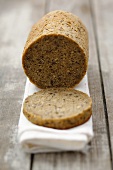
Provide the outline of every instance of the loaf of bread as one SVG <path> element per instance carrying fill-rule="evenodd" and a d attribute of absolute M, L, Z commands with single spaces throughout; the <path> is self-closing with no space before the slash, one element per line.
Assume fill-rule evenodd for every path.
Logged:
<path fill-rule="evenodd" d="M 87 69 L 88 61 L 88 35 L 87 31 L 85 27 L 79 18 L 68 12 L 60 11 L 54 11 L 47 14 L 34 25 L 29 35 L 23 52 L 22 61 L 23 67 L 26 74 L 29 77 L 30 81 L 40 88 L 45 89 L 43 88 L 62 87 L 73 87 L 81 81 L 85 74 Z"/>
<path fill-rule="evenodd" d="M 86 94 L 82 92 L 73 89 L 59 88 L 47 88 L 49 89 L 45 89 L 41 90 L 26 98 L 23 105 L 23 112 L 27 119 L 33 123 L 42 126 L 49 127 L 57 129 L 66 129 L 74 127 L 82 124 L 86 122 L 90 117 L 92 113 L 92 101 L 90 97 Z"/>

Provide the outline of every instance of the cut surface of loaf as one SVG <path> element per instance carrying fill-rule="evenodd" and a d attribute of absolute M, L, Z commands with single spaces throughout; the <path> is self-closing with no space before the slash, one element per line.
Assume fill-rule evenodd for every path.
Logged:
<path fill-rule="evenodd" d="M 86 28 L 78 17 L 68 12 L 62 11 L 52 11 L 46 15 L 41 19 L 33 26 L 31 31 L 28 37 L 24 50 L 22 58 L 22 62 L 24 70 L 26 74 L 29 78 L 31 82 L 32 82 L 40 88 L 63 87 L 73 87 L 81 81 L 85 74 L 87 70 L 88 60 L 88 34 Z"/>
<path fill-rule="evenodd" d="M 41 90 L 26 98 L 23 105 L 23 112 L 27 119 L 33 123 L 37 125 L 53 128 L 58 129 L 66 129 L 74 127 L 82 124 L 86 122 L 90 117 L 92 113 L 92 101 L 90 97 L 86 94 L 77 90 L 72 89 L 60 88 L 48 88 L 50 89 L 45 89 Z"/>

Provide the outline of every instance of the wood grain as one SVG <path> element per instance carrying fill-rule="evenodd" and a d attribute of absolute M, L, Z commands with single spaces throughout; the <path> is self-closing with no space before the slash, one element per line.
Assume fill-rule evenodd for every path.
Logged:
<path fill-rule="evenodd" d="M 37 169 L 43 170 L 45 166 L 47 170 L 49 169 L 51 170 L 55 169 L 56 170 L 64 169 L 68 170 L 71 166 L 71 169 L 74 170 L 76 166 L 76 170 L 84 169 L 84 170 L 88 169 L 95 170 L 95 166 L 97 170 L 109 169 L 107 170 L 111 170 L 110 154 L 108 141 L 107 134 L 105 116 L 104 111 L 104 107 L 102 99 L 102 92 L 100 80 L 100 75 L 98 61 L 96 45 L 96 42 L 94 37 L 94 33 L 91 15 L 91 11 L 89 1 L 87 0 L 75 1 L 77 0 L 71 0 L 70 4 L 68 0 L 59 0 L 55 1 L 51 0 L 50 3 L 48 10 L 49 11 L 60 9 L 72 12 L 80 17 L 88 29 L 90 44 L 89 42 L 90 50 L 89 68 L 88 72 L 89 80 L 89 85 L 91 96 L 93 100 L 93 118 L 94 130 L 95 136 L 91 144 L 91 148 L 87 153 L 86 155 L 81 153 L 72 152 L 68 153 L 69 152 L 63 153 L 39 154 L 35 155 L 34 160 L 33 166 L 33 170 L 39 170 Z"/>
<path fill-rule="evenodd" d="M 26 78 L 22 69 L 21 64 L 21 57 L 25 42 L 27 38 L 29 32 L 32 25 L 35 21 L 35 15 L 38 20 L 43 14 L 44 8 L 45 3 L 40 2 L 30 1 L 25 0 L 23 1 L 7 0 L 5 1 L 0 1 L 0 39 L 0 96 L 0 147 L 0 170 L 29 170 L 31 162 L 31 155 L 24 153 L 18 144 L 17 137 L 17 128 L 22 101 L 24 92 Z M 38 7 L 38 12 L 37 10 Z"/>
<path fill-rule="evenodd" d="M 100 2 L 96 1 L 92 1 L 91 5 L 92 7 L 93 22 L 95 26 L 95 37 L 97 42 L 98 56 L 98 61 L 100 66 L 101 78 L 101 83 L 103 91 L 103 98 L 105 113 L 106 122 L 108 134 L 109 144 L 111 156 L 112 166 L 113 169 L 113 125 L 112 127 L 113 123 L 113 99 L 112 95 L 113 91 L 113 40 L 112 38 L 113 34 L 113 30 L 111 25 L 113 25 L 113 20 L 111 19 L 113 16 L 113 1 L 111 0 L 106 1 L 102 0 L 98 1 Z"/>
<path fill-rule="evenodd" d="M 87 0 L 56 0 L 58 1 L 50 0 L 39 0 L 41 1 L 34 0 L 30 1 L 24 0 L 14 1 L 16 0 L 1 0 L 0 3 L 0 41 L 0 106 L 0 154 L 0 170 L 62 170 L 69 170 L 70 168 L 73 170 L 96 170 L 111 169 L 111 165 L 113 148 L 112 144 L 113 142 L 113 133 L 112 128 L 113 120 L 113 116 L 112 112 L 113 108 L 113 100 L 112 96 L 113 88 L 113 56 L 112 58 L 113 50 L 113 42 L 112 38 L 113 32 L 112 26 L 113 22 L 112 18 L 113 4 L 112 0 L 103 1 L 105 0 L 96 1 L 98 0 L 91 1 Z M 88 72 L 90 93 L 93 100 L 93 120 L 95 137 L 91 143 L 91 148 L 86 154 L 74 152 L 57 153 L 39 154 L 32 156 L 23 152 L 18 144 L 17 137 L 17 128 L 22 100 L 23 97 L 26 78 L 21 67 L 21 56 L 26 39 L 32 25 L 46 13 L 55 9 L 60 9 L 72 12 L 80 17 L 88 29 L 90 42 L 89 45 L 90 49 L 89 68 Z"/>

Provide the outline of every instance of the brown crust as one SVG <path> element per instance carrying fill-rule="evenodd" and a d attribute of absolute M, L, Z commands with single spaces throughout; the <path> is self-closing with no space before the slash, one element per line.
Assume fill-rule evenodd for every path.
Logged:
<path fill-rule="evenodd" d="M 57 129 L 67 129 L 75 127 L 83 124 L 89 120 L 92 114 L 92 109 L 90 108 L 86 110 L 81 114 L 78 115 L 78 116 L 67 118 L 69 119 L 63 118 L 65 119 L 58 119 L 60 120 L 56 119 L 56 120 L 51 119 L 47 120 L 43 120 L 39 117 L 33 114 L 26 112 L 23 108 L 23 112 L 25 116 L 28 120 L 34 124 L 41 126 L 52 128 Z M 69 120 L 70 122 L 73 120 L 75 120 L 75 123 L 74 121 L 72 125 L 71 123 L 69 125 Z M 84 119 L 83 120 L 84 115 L 86 115 L 87 113 L 87 117 Z M 68 120 L 68 123 L 65 122 L 67 122 Z"/>
<path fill-rule="evenodd" d="M 56 118 L 41 118 L 40 116 L 30 112 L 27 112 L 24 106 L 23 107 L 23 112 L 27 119 L 33 123 L 37 125 L 42 126 L 58 129 L 66 129 L 70 128 L 75 127 L 84 123 L 87 122 L 87 121 L 90 117 L 92 113 L 92 102 L 90 97 L 90 101 L 88 106 L 87 109 L 83 110 L 83 112 L 78 114 L 77 116 L 76 113 L 71 116 Z M 88 95 L 84 93 L 82 94 L 86 96 L 87 98 L 88 96 Z M 29 98 L 29 100 L 31 96 L 30 95 L 27 99 Z M 69 89 L 68 89 L 66 90 L 71 90 Z"/>
<path fill-rule="evenodd" d="M 22 59 L 22 63 L 24 70 L 25 74 L 29 77 L 30 81 L 40 88 L 43 88 L 43 86 L 41 86 L 34 81 L 33 80 L 32 78 L 28 76 L 26 69 L 24 67 L 24 62 L 26 55 L 27 52 L 30 47 L 31 49 L 31 46 L 42 39 L 46 36 L 63 36 L 73 42 L 76 43 L 83 53 L 84 54 L 83 57 L 85 57 L 85 68 L 86 68 L 82 77 L 75 85 L 79 83 L 86 73 L 88 65 L 88 35 L 86 27 L 84 25 L 78 17 L 68 12 L 60 11 L 54 11 L 52 12 L 51 12 L 46 15 L 33 26 L 31 31 L 29 35 L 23 52 Z M 70 30 L 70 34 L 68 31 L 69 34 L 68 35 L 66 31 L 70 28 L 64 26 L 64 31 L 60 30 L 58 22 L 59 19 L 61 19 L 61 16 L 65 17 L 65 21 L 62 23 L 69 23 L 70 25 L 71 22 L 72 29 Z M 56 13 L 58 18 L 53 20 L 54 15 L 56 15 Z M 52 22 L 49 27 L 47 23 L 51 23 Z M 53 28 L 53 29 L 51 32 L 51 28 Z M 75 29 L 74 31 L 73 29 L 74 27 Z M 70 20 L 70 23 L 69 22 L 69 18 Z M 42 32 L 45 31 L 44 33 Z M 66 28 L 67 30 L 65 30 Z"/>
<path fill-rule="evenodd" d="M 26 44 L 24 48 L 23 54 L 24 56 L 24 52 L 35 42 L 40 38 L 45 35 L 53 34 L 58 35 L 63 35 L 68 38 L 69 38 L 77 43 L 85 53 L 86 57 L 88 58 L 89 55 L 88 50 L 88 34 L 87 30 L 85 26 L 79 18 L 79 17 L 74 15 L 71 13 L 65 11 L 57 10 L 58 11 L 53 11 L 47 14 L 35 24 L 33 26 L 30 33 L 29 32 L 28 38 L 26 42 Z M 71 34 L 65 34 L 68 32 L 64 31 L 63 33 L 60 29 L 58 29 L 54 31 L 54 29 L 56 25 L 52 25 L 53 29 L 53 31 L 46 30 L 46 33 L 43 33 L 43 30 L 46 29 L 47 23 L 47 22 L 51 22 L 51 21 L 57 24 L 55 19 L 51 18 L 52 15 L 53 17 L 56 13 L 58 17 L 58 21 L 62 15 L 60 14 L 65 15 L 66 18 L 65 18 L 67 22 L 68 22 L 70 18 L 70 22 L 74 24 L 73 26 L 80 28 L 78 29 L 73 30 L 73 33 L 71 32 L 69 33 Z M 72 37 L 72 36 L 74 34 L 76 35 Z M 51 25 L 50 28 L 51 30 Z"/>

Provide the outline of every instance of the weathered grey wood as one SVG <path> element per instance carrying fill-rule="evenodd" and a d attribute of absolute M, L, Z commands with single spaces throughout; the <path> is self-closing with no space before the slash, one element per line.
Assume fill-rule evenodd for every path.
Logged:
<path fill-rule="evenodd" d="M 44 1 L 32 1 L 22 0 L 18 1 L 12 0 L 8 0 L 4 1 L 0 1 L 0 58 L 0 170 L 30 170 L 30 163 L 31 154 L 25 154 L 18 144 L 17 139 L 17 128 L 21 106 L 24 90 L 26 78 L 22 69 L 21 64 L 21 57 L 25 42 L 28 34 L 32 25 L 35 21 L 36 17 L 37 19 L 42 16 L 45 9 L 44 5 L 45 5 Z"/>
<path fill-rule="evenodd" d="M 93 101 L 93 117 L 95 137 L 92 142 L 90 151 L 86 155 L 79 153 L 73 152 L 67 153 L 45 154 L 38 154 L 34 156 L 33 170 L 51 170 L 70 169 L 74 170 L 76 168 L 77 170 L 84 169 L 95 169 L 99 170 L 104 169 L 110 170 L 110 158 L 106 127 L 105 121 L 104 108 L 102 98 L 99 68 L 98 64 L 97 55 L 94 36 L 92 26 L 90 6 L 88 0 L 80 0 L 82 1 L 71 0 L 70 2 L 67 0 L 48 1 L 50 5 L 44 0 L 36 1 L 38 0 L 28 1 L 26 0 L 22 1 L 8 0 L 6 1 L 1 1 L 0 10 L 1 15 L 0 16 L 0 35 L 1 33 L 0 44 L 1 49 L 0 52 L 0 109 L 0 147 L 0 165 L 0 169 L 5 170 L 14 170 L 18 170 L 23 169 L 25 170 L 30 168 L 30 155 L 23 152 L 19 147 L 17 141 L 17 127 L 22 99 L 24 91 L 24 86 L 26 78 L 21 68 L 21 54 L 29 31 L 32 24 L 38 20 L 45 12 L 56 9 L 62 9 L 70 11 L 78 15 L 83 21 L 89 30 L 90 46 L 89 73 L 88 71 L 89 79 L 89 85 L 91 94 Z M 99 44 L 99 48 L 101 63 L 102 72 L 106 98 L 108 110 L 109 115 L 108 116 L 110 125 L 111 139 L 113 142 L 112 125 L 113 118 L 112 113 L 112 93 L 113 89 L 112 68 L 113 62 L 112 55 L 113 51 L 112 49 L 113 41 L 111 40 L 112 30 L 112 8 L 112 4 L 110 0 L 106 1 L 102 0 L 98 1 L 96 0 L 93 4 L 96 20 L 97 36 Z M 44 10 L 45 2 L 46 2 L 46 7 Z"/>
<path fill-rule="evenodd" d="M 110 148 L 111 146 L 111 150 L 112 168 L 113 166 L 113 27 L 112 29 L 113 21 L 113 1 L 111 0 L 104 1 L 104 0 L 97 1 L 93 0 L 91 4 L 93 8 L 92 9 L 92 10 L 94 17 L 93 21 L 95 26 L 96 39 L 97 41 L 98 55 L 100 64 L 101 72 L 101 76 L 103 87 L 103 91 L 105 106 L 106 116 L 107 128 L 110 133 L 108 133 L 109 142 Z"/>
<path fill-rule="evenodd" d="M 90 91 L 93 101 L 93 119 L 95 136 L 92 142 L 91 143 L 91 148 L 87 154 L 86 155 L 79 153 L 74 152 L 68 153 L 61 153 L 43 154 L 39 154 L 35 155 L 34 159 L 33 170 L 58 170 L 65 169 L 67 170 L 71 168 L 72 170 L 77 169 L 77 170 L 84 169 L 84 170 L 88 169 L 95 170 L 95 169 L 100 170 L 106 169 L 109 170 L 111 169 L 110 158 L 109 148 L 107 134 L 105 117 L 104 112 L 104 107 L 102 99 L 102 92 L 100 80 L 99 65 L 98 66 L 97 52 L 94 35 L 92 22 L 91 17 L 91 11 L 90 7 L 89 2 L 88 0 L 80 0 L 82 1 L 71 0 L 70 2 L 67 0 L 56 0 L 58 1 L 51 0 L 50 2 L 50 6 L 48 9 L 49 11 L 59 9 L 67 10 L 79 16 L 83 21 L 88 29 L 89 33 L 90 47 L 90 51 L 89 68 L 88 72 L 89 78 L 89 85 Z"/>

